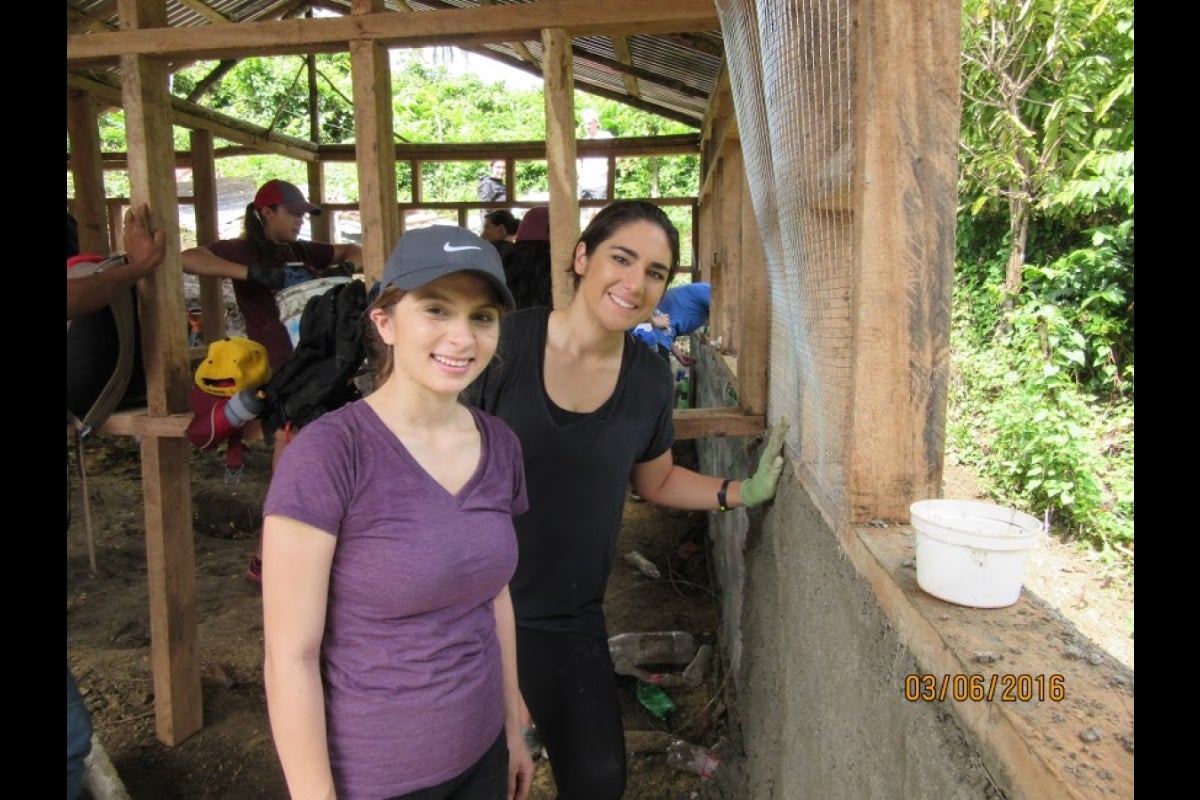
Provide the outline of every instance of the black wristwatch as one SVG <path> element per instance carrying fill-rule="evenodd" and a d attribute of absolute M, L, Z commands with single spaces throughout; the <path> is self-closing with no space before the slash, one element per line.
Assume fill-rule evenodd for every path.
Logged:
<path fill-rule="evenodd" d="M 727 503 L 727 490 L 733 479 L 728 478 L 723 481 L 717 495 L 718 504 L 720 512 L 725 512 L 729 510 Z"/>

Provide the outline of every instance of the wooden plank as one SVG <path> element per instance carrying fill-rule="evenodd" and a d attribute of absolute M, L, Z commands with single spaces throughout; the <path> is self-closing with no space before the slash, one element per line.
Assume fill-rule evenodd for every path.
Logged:
<path fill-rule="evenodd" d="M 738 437 L 755 436 L 766 431 L 765 417 L 760 414 L 750 414 L 737 407 L 712 407 L 702 408 L 676 409 L 673 413 L 673 418 L 677 440 L 681 440 L 720 437 Z"/>
<path fill-rule="evenodd" d="M 120 60 L 123 105 L 130 160 L 129 176 L 133 203 L 149 203 L 157 226 L 165 230 L 167 257 L 153 275 L 139 282 L 140 316 L 149 415 L 159 416 L 187 410 L 187 392 L 191 383 L 185 329 L 179 237 L 167 63 L 140 55 L 123 55 Z M 194 559 L 192 540 L 190 467 L 187 440 L 144 437 L 141 445 L 157 737 L 167 745 L 176 745 L 203 727 L 196 621 Z M 156 28 L 165 24 L 165 6 L 160 0 L 118 0 L 122 28 Z"/>
<path fill-rule="evenodd" d="M 107 435 L 172 438 L 186 438 L 186 429 L 194 417 L 190 412 L 178 413 L 162 416 L 149 416 L 145 408 L 123 409 L 114 413 L 100 426 L 95 430 L 100 433 Z M 255 442 L 264 440 L 260 419 L 253 419 L 242 428 L 243 441 Z"/>
<path fill-rule="evenodd" d="M 73 212 L 77 222 L 80 252 L 108 255 L 110 239 L 106 209 L 101 161 L 101 149 L 95 104 L 91 96 L 77 90 L 67 90 L 67 125 L 71 149 L 74 156 L 71 166 L 75 201 Z"/>
<path fill-rule="evenodd" d="M 549 218 L 552 265 L 569 265 L 580 232 L 576 166 L 577 146 L 576 142 L 573 83 L 573 60 L 571 54 L 571 37 L 564 29 L 549 29 L 542 32 L 544 92 L 546 116 L 546 151 L 550 208 L 554 209 Z M 561 308 L 569 303 L 574 294 L 573 281 L 565 269 L 554 267 L 552 271 L 552 290 L 555 308 Z"/>
<path fill-rule="evenodd" d="M 141 441 L 148 586 L 157 737 L 167 745 L 176 745 L 201 728 L 203 721 L 198 649 L 195 564 L 190 483 L 190 443 L 185 439 L 146 437 Z"/>
<path fill-rule="evenodd" d="M 390 64 L 386 47 L 372 40 L 358 40 L 351 43 L 352 78 L 355 114 L 355 129 L 364 270 L 368 286 L 381 279 L 383 266 L 398 238 L 400 229 L 396 187 L 396 160 L 393 148 L 393 123 Z M 354 0 L 351 8 L 355 20 L 383 11 L 383 0 Z M 400 15 L 409 18 L 417 15 Z"/>
<path fill-rule="evenodd" d="M 306 56 L 306 74 L 307 80 L 310 139 L 318 145 L 321 140 L 320 115 L 320 107 L 317 83 L 317 71 L 315 55 Z M 313 204 L 323 207 L 325 199 L 324 163 L 319 160 L 307 163 L 308 198 Z M 310 215 L 309 219 L 313 240 L 333 243 L 333 214 L 322 213 L 315 215 Z M 394 169 L 395 162 L 393 158 L 392 164 Z"/>
<path fill-rule="evenodd" d="M 660 34 L 720 30 L 720 22 L 713 0 L 607 0 L 603 3 L 544 0 L 536 3 L 475 7 L 406 14 L 388 12 L 309 19 L 292 19 L 243 24 L 77 34 L 67 36 L 67 68 L 74 69 L 112 61 L 123 55 L 156 55 L 188 60 L 216 60 L 241 57 L 250 52 L 263 56 L 347 51 L 349 41 L 375 42 L 385 49 L 436 46 L 464 46 L 540 39 L 542 29 L 561 29 L 569 37 Z"/>
<path fill-rule="evenodd" d="M 395 150 L 397 161 L 418 160 L 440 162 L 473 160 L 488 161 L 495 157 L 507 160 L 546 160 L 547 148 L 545 140 L 487 143 L 396 143 Z M 577 141 L 577 155 L 611 155 L 617 158 L 687 155 L 697 154 L 701 141 L 700 134 L 673 134 L 661 136 L 619 137 L 611 139 L 581 140 Z M 353 162 L 357 160 L 355 144 L 315 144 L 315 152 L 319 157 L 319 163 Z M 104 170 L 125 169 L 127 165 L 127 154 L 120 152 L 103 152 L 100 157 Z M 217 149 L 215 155 L 218 159 L 258 154 L 256 147 L 233 146 Z M 175 153 L 175 166 L 186 167 L 191 166 L 191 155 L 186 150 Z M 67 165 L 71 164 L 71 153 L 66 153 Z"/>
<path fill-rule="evenodd" d="M 735 261 L 739 266 L 739 290 L 738 306 L 741 317 L 741 329 L 737 349 L 737 386 L 739 406 L 748 412 L 766 413 L 767 405 L 771 319 L 770 291 L 765 251 L 758 229 L 740 147 L 729 146 L 726 156 L 728 174 L 741 185 L 737 195 L 740 205 L 740 250 Z"/>
<path fill-rule="evenodd" d="M 852 352 L 849 356 L 852 392 L 845 482 L 850 522 L 906 518 L 911 501 L 940 495 L 945 426 L 958 169 L 960 28 L 941 21 L 959 18 L 958 0 L 861 3 L 853 48 L 856 55 L 853 112 L 855 174 L 852 229 Z"/>
<path fill-rule="evenodd" d="M 215 163 L 213 155 L 213 137 L 210 131 L 194 130 L 190 133 L 192 161 L 193 204 L 198 244 L 205 245 L 218 241 L 218 199 Z M 206 343 L 217 341 L 225 336 L 225 307 L 223 289 L 224 279 L 213 276 L 199 276 L 202 335 Z"/>

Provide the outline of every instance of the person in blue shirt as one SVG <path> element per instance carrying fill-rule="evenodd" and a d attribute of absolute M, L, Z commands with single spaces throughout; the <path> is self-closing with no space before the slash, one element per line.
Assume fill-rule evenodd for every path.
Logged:
<path fill-rule="evenodd" d="M 707 282 L 695 282 L 674 287 L 666 292 L 648 322 L 630 331 L 633 335 L 650 346 L 666 359 L 673 353 L 683 366 L 691 366 L 695 362 L 679 345 L 676 337 L 690 334 L 708 323 L 711 298 L 711 284 Z"/>

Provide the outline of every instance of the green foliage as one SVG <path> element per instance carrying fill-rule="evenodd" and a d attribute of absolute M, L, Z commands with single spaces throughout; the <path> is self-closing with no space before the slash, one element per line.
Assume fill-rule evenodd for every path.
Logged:
<path fill-rule="evenodd" d="M 965 0 L 961 179 L 946 457 L 975 465 L 998 500 L 1047 514 L 1056 529 L 1131 563 L 1133 538 L 1134 234 L 1133 17 L 1131 0 L 1031 0 L 1016 4 L 993 0 Z M 1012 253 L 1022 253 L 1019 295 L 1010 295 L 1004 287 Z"/>
<path fill-rule="evenodd" d="M 1048 514 L 1056 531 L 1081 539 L 1109 554 L 1131 551 L 1133 539 L 1133 398 L 1101 403 L 1072 377 L 1087 362 L 1086 337 L 1065 319 L 1058 306 L 1030 301 L 1009 314 L 1009 335 L 987 342 L 971 331 L 970 298 L 957 291 L 947 432 L 948 453 L 958 461 L 974 465 L 998 497 L 1017 506 Z"/>

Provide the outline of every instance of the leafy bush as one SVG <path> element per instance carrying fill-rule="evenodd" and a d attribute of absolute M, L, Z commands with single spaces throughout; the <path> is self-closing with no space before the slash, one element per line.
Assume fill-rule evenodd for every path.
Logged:
<path fill-rule="evenodd" d="M 1047 517 L 1054 530 L 1092 545 L 1107 555 L 1124 558 L 1132 555 L 1134 508 L 1133 473 L 1133 398 L 1100 403 L 1074 376 L 1086 359 L 1086 338 L 1055 305 L 1031 299 L 1006 316 L 1008 334 L 990 339 L 978 336 L 972 325 L 970 292 L 956 290 L 947 444 L 948 457 L 975 466 L 996 499 Z"/>

